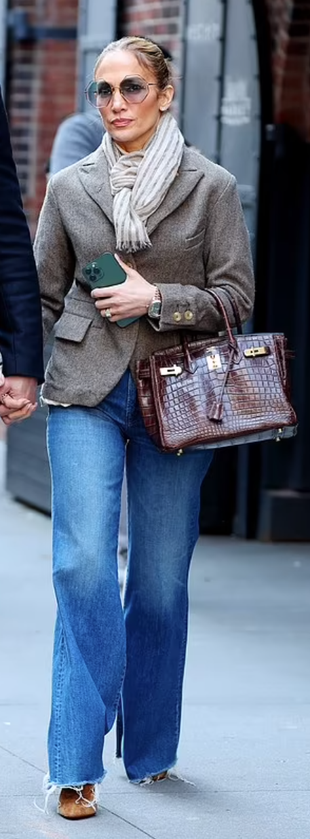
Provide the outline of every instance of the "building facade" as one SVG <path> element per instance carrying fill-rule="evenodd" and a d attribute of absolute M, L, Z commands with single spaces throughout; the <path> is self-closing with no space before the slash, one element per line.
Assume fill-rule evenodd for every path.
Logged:
<path fill-rule="evenodd" d="M 307 318 L 310 282 L 309 255 L 310 30 L 310 0 L 168 0 L 104 0 L 104 14 L 102 0 L 10 0 L 8 7 L 0 0 L 0 63 L 16 161 L 29 221 L 33 234 L 45 190 L 48 161 L 55 132 L 62 119 L 76 110 L 86 107 L 83 92 L 98 53 L 109 40 L 125 34 L 146 34 L 169 48 L 174 57 L 177 80 L 176 114 L 187 140 L 235 174 L 252 243 L 257 289 L 253 328 L 285 331 L 296 354 L 292 377 L 293 396 L 301 424 L 298 438 L 279 447 L 255 446 L 217 456 L 213 472 L 202 494 L 202 528 L 209 532 L 230 532 L 261 538 L 310 538 L 310 449 L 307 432 L 309 364 L 310 356 Z"/>

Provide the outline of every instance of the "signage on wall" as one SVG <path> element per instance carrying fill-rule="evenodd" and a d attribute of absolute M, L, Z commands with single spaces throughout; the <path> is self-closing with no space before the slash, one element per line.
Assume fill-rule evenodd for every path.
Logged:
<path fill-rule="evenodd" d="M 225 94 L 222 99 L 221 110 L 221 118 L 222 124 L 233 126 L 239 126 L 249 124 L 251 120 L 251 98 L 248 94 L 248 81 L 242 78 L 234 79 L 227 77 L 225 81 Z"/>
<path fill-rule="evenodd" d="M 221 34 L 220 27 L 219 23 L 214 22 L 208 23 L 202 23 L 198 23 L 192 24 L 187 27 L 187 39 L 190 41 L 202 42 L 207 43 L 211 43 L 219 39 Z"/>

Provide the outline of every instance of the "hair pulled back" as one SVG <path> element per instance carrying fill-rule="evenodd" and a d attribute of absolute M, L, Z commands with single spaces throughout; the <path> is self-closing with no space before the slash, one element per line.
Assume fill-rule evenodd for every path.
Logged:
<path fill-rule="evenodd" d="M 143 37 L 135 36 L 127 36 L 110 43 L 103 49 L 96 62 L 94 70 L 95 75 L 104 57 L 112 51 L 127 50 L 134 53 L 141 66 L 151 70 L 156 80 L 159 89 L 163 89 L 168 85 L 172 84 L 172 74 L 170 66 L 170 60 L 166 59 L 163 52 L 159 46 L 151 40 Z"/>

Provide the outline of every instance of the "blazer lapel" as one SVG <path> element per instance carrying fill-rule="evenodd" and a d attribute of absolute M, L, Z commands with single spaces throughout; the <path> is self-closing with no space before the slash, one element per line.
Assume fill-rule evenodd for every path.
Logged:
<path fill-rule="evenodd" d="M 170 187 L 164 199 L 157 209 L 149 218 L 147 222 L 147 228 L 149 235 L 153 232 L 162 220 L 175 211 L 177 207 L 184 203 L 202 177 L 204 172 L 196 168 L 187 166 L 183 159 L 179 171 L 174 181 Z"/>
<path fill-rule="evenodd" d="M 86 162 L 82 163 L 78 169 L 78 174 L 83 185 L 86 191 L 89 195 L 99 206 L 113 225 L 113 199 L 111 194 L 107 161 L 101 145 L 96 151 L 91 154 Z"/>
<path fill-rule="evenodd" d="M 85 189 L 91 198 L 97 203 L 113 225 L 113 202 L 110 187 L 107 161 L 101 146 L 78 168 L 78 174 Z M 149 218 L 147 224 L 148 233 L 150 234 L 154 231 L 161 221 L 177 209 L 188 197 L 203 176 L 203 172 L 188 161 L 187 156 L 187 149 L 185 149 L 184 154 L 179 171 L 173 183 L 170 187 L 164 199 L 158 208 Z"/>

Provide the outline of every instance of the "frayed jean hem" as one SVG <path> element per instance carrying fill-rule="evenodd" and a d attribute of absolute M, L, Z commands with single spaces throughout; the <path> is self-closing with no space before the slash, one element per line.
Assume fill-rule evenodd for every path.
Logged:
<path fill-rule="evenodd" d="M 76 782 L 67 783 L 63 783 L 54 781 L 48 777 L 47 780 L 44 780 L 44 791 L 48 791 L 51 787 L 59 789 L 72 788 L 80 788 L 86 785 L 90 785 L 101 784 L 105 777 L 108 772 L 104 771 L 103 775 L 96 779 L 89 779 Z"/>
<path fill-rule="evenodd" d="M 138 784 L 150 783 L 150 779 L 152 779 L 154 775 L 155 776 L 160 775 L 166 772 L 169 773 L 169 771 L 175 767 L 177 762 L 176 758 L 172 763 L 164 768 L 159 769 L 154 771 L 151 775 L 147 776 L 145 776 L 142 778 L 136 779 L 128 777 L 129 782 L 133 784 L 140 785 Z"/>

